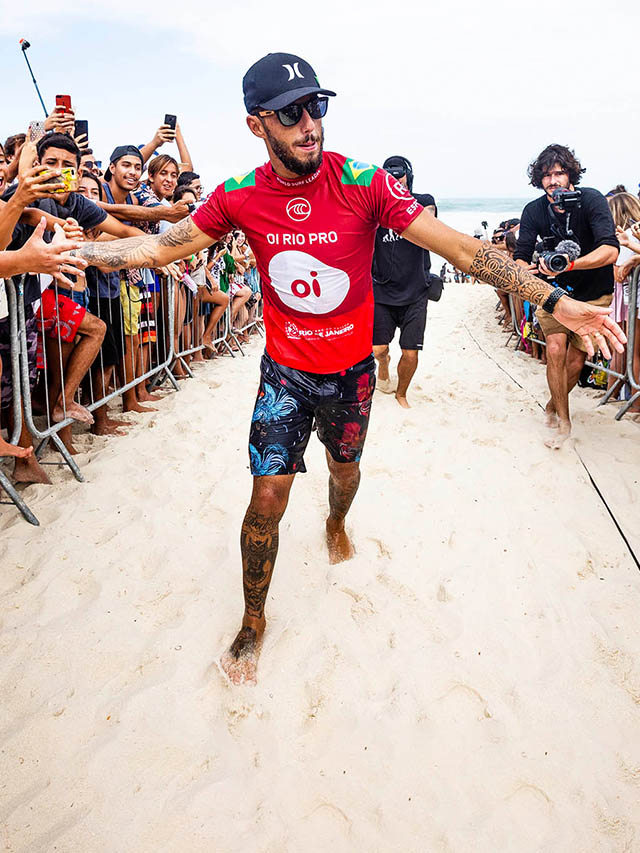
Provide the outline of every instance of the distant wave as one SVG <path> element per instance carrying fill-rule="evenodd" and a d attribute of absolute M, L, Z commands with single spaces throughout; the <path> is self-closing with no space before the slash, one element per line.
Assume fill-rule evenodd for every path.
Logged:
<path fill-rule="evenodd" d="M 442 213 L 457 211 L 500 212 L 510 212 L 514 210 L 521 211 L 526 204 L 533 199 L 527 198 L 501 197 L 482 197 L 478 198 L 453 198 L 437 199 L 438 210 Z"/>

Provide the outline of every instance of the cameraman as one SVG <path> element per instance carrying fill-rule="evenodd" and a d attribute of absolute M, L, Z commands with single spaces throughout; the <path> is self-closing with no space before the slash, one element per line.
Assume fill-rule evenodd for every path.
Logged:
<path fill-rule="evenodd" d="M 437 299 L 442 288 L 441 278 L 430 274 L 430 253 L 387 228 L 378 228 L 376 234 L 372 270 L 374 303 L 373 353 L 378 363 L 377 389 L 386 393 L 395 393 L 397 402 L 404 408 L 410 408 L 407 398 L 407 391 L 418 364 L 418 353 L 423 347 L 428 298 Z M 393 156 L 386 159 L 382 167 L 411 192 L 415 199 L 432 215 L 438 216 L 433 195 L 413 193 L 413 173 L 411 163 L 403 156 Z M 402 354 L 397 366 L 398 380 L 395 390 L 389 375 L 389 345 L 398 327 L 400 331 L 400 345 Z"/>
<path fill-rule="evenodd" d="M 558 289 L 547 301 L 547 309 L 537 308 L 536 316 L 544 333 L 547 345 L 547 379 L 551 396 L 546 406 L 546 423 L 555 433 L 545 442 L 550 448 L 559 449 L 571 433 L 568 395 L 577 382 L 586 358 L 586 352 L 580 337 L 559 323 L 550 311 L 565 290 L 576 300 L 599 306 L 611 305 L 614 287 L 613 265 L 618 258 L 619 246 L 612 217 L 606 199 L 598 190 L 590 188 L 575 190 L 585 170 L 569 148 L 556 144 L 546 147 L 528 167 L 528 175 L 533 186 L 544 190 L 545 194 L 527 205 L 523 211 L 514 259 L 528 269 L 548 278 Z M 550 253 L 564 241 L 573 241 L 576 246 L 562 244 L 559 248 L 561 254 L 566 247 L 566 253 L 554 263 L 548 255 L 531 264 L 539 236 L 543 242 L 542 252 Z M 565 268 L 563 272 L 552 272 L 548 263 Z"/>

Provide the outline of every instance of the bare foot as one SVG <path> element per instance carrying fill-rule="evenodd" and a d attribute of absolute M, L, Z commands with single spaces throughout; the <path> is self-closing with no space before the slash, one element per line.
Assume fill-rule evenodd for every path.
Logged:
<path fill-rule="evenodd" d="M 34 455 L 23 458 L 16 458 L 13 478 L 16 483 L 20 483 L 31 484 L 36 483 L 51 484 L 49 477 Z"/>
<path fill-rule="evenodd" d="M 327 519 L 326 526 L 326 537 L 330 564 L 333 565 L 351 559 L 355 553 L 355 549 L 350 539 L 343 526 L 338 529 L 334 529 L 329 519 Z"/>
<path fill-rule="evenodd" d="M 262 643 L 262 638 L 264 631 L 264 627 L 259 630 L 247 626 L 243 626 L 230 647 L 222 656 L 220 662 L 223 669 L 233 684 L 238 685 L 244 683 L 256 685 L 257 681 L 257 665 Z"/>
<path fill-rule="evenodd" d="M 66 403 L 66 414 L 62 404 L 57 404 L 52 411 L 52 421 L 58 424 L 67 418 L 72 418 L 80 423 L 93 424 L 94 418 L 90 411 L 83 406 L 73 401 Z"/>
<path fill-rule="evenodd" d="M 123 403 L 123 412 L 147 413 L 156 411 L 158 410 L 154 408 L 149 406 L 143 406 L 137 402 L 135 403 Z"/>
<path fill-rule="evenodd" d="M 108 419 L 102 419 L 93 424 L 91 428 L 91 433 L 98 436 L 113 435 L 126 435 L 126 430 L 122 429 L 125 425 L 129 425 L 122 421 L 119 421 Z"/>
<path fill-rule="evenodd" d="M 156 402 L 161 400 L 163 398 L 161 396 L 152 394 L 147 391 L 141 384 L 137 389 L 137 397 L 139 402 Z"/>
<path fill-rule="evenodd" d="M 10 444 L 0 437 L 0 457 L 14 457 L 18 459 L 24 459 L 31 456 L 33 452 L 33 447 L 31 446 L 24 448 Z"/>
<path fill-rule="evenodd" d="M 553 429 L 557 429 L 559 424 L 559 420 L 557 414 L 553 405 L 551 399 L 547 404 L 545 408 L 545 423 L 548 428 Z"/>
<path fill-rule="evenodd" d="M 376 389 L 384 393 L 389 394 L 394 393 L 396 389 L 396 384 L 393 380 L 389 379 L 384 379 L 378 378 L 376 382 Z"/>
<path fill-rule="evenodd" d="M 571 433 L 571 422 L 559 421 L 558 427 L 550 437 L 546 439 L 544 443 L 548 448 L 556 450 L 560 449 L 564 443 L 569 437 Z"/>
<path fill-rule="evenodd" d="M 407 400 L 406 396 L 399 396 L 396 392 L 396 399 L 399 405 L 404 408 L 407 409 L 411 408 L 411 407 Z"/>

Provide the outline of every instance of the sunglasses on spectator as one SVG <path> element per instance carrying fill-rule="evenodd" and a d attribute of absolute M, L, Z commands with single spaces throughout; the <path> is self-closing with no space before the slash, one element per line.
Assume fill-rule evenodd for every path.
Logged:
<path fill-rule="evenodd" d="M 499 235 L 493 235 L 492 238 L 491 242 L 495 244 L 500 243 L 505 241 L 505 237 L 504 233 Z"/>
<path fill-rule="evenodd" d="M 90 160 L 85 160 L 82 166 L 87 169 L 100 168 L 101 162 Z"/>
<path fill-rule="evenodd" d="M 301 104 L 294 103 L 277 110 L 263 110 L 255 113 L 260 117 L 276 114 L 281 124 L 286 127 L 291 127 L 299 123 L 305 109 L 312 119 L 319 119 L 326 115 L 328 104 L 328 98 L 315 97 Z"/>

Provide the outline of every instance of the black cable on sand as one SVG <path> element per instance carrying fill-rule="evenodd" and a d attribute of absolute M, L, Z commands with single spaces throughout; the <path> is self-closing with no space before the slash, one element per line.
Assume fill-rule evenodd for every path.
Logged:
<path fill-rule="evenodd" d="M 573 449 L 585 470 L 594 489 L 607 511 L 619 534 L 626 546 L 638 570 L 640 570 L 640 561 L 610 506 L 574 443 Z M 534 402 L 544 412 L 544 408 L 532 394 L 489 353 L 484 349 L 465 323 L 462 324 L 470 337 L 474 342 L 480 351 L 488 358 L 515 384 L 532 398 Z"/>

